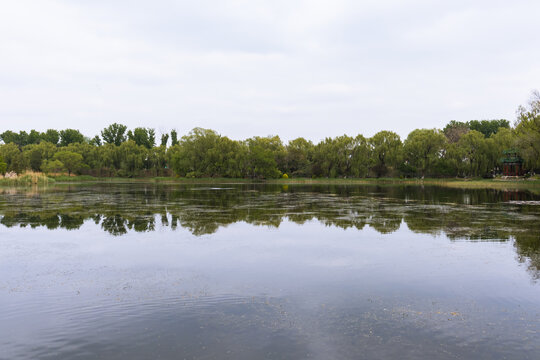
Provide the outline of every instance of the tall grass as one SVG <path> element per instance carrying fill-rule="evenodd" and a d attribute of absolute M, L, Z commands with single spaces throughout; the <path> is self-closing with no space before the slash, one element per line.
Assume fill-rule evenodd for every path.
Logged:
<path fill-rule="evenodd" d="M 54 179 L 49 178 L 45 174 L 38 172 L 28 171 L 15 178 L 0 178 L 0 185 L 10 185 L 23 186 L 42 185 L 46 185 L 52 183 L 54 183 Z"/>

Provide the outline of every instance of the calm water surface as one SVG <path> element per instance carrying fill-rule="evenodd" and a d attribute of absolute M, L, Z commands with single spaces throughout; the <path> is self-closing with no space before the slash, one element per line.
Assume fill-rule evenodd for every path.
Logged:
<path fill-rule="evenodd" d="M 167 185 L 103 184 L 91 186 L 61 186 L 31 190 L 0 189 L 0 359 L 481 359 L 540 359 L 540 195 L 531 192 L 447 189 L 434 187 L 370 186 Z"/>

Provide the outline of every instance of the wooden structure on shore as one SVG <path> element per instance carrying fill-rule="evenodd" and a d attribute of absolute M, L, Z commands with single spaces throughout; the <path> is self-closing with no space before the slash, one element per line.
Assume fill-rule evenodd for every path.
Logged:
<path fill-rule="evenodd" d="M 519 155 L 518 151 L 514 149 L 503 150 L 504 157 L 501 159 L 502 165 L 502 171 L 504 176 L 522 176 L 525 172 L 523 168 L 523 159 Z"/>

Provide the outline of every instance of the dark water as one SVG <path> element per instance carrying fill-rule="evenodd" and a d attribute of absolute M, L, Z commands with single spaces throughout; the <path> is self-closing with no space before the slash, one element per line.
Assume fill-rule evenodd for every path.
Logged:
<path fill-rule="evenodd" d="M 505 359 L 540 359 L 540 196 L 529 192 L 408 187 L 216 185 L 180 186 L 128 184 L 85 186 L 67 186 L 28 190 L 0 189 L 0 359 Z"/>

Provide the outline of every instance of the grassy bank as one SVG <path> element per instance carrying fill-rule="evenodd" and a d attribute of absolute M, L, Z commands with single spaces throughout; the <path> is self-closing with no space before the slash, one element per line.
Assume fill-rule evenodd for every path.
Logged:
<path fill-rule="evenodd" d="M 368 178 L 366 179 L 304 179 L 270 180 L 266 182 L 294 184 L 341 184 L 345 185 L 350 184 L 382 184 L 425 185 L 432 185 L 452 187 L 475 188 L 499 188 L 520 186 L 527 187 L 540 187 L 540 179 L 484 179 L 480 178 L 474 179 L 440 179 L 436 178 L 418 179 L 382 178 Z"/>
<path fill-rule="evenodd" d="M 90 183 L 94 182 L 107 183 L 150 183 L 154 182 L 163 183 L 192 183 L 194 184 L 207 183 L 263 183 L 268 181 L 237 178 L 188 178 L 166 177 L 136 177 L 132 178 L 120 177 L 95 177 L 86 175 L 76 176 L 67 176 L 63 175 L 61 176 L 53 176 L 52 178 L 58 183 Z"/>
<path fill-rule="evenodd" d="M 237 178 L 187 178 L 165 177 L 139 178 L 120 178 L 116 177 L 108 178 L 103 178 L 88 176 L 58 176 L 54 178 L 57 183 L 91 183 L 95 182 L 120 183 L 153 183 L 176 184 L 238 184 L 257 183 L 291 185 L 297 184 L 314 185 L 408 185 L 439 186 L 457 188 L 471 188 L 514 189 L 531 189 L 540 190 L 540 179 L 504 179 L 500 178 L 492 179 L 458 179 L 454 178 L 450 179 L 407 179 L 393 178 L 333 179 L 321 178 L 317 179 L 305 178 L 274 179 L 264 180 L 260 180 Z"/>
<path fill-rule="evenodd" d="M 272 180 L 267 182 L 271 183 L 292 184 L 323 184 L 346 185 L 399 185 L 403 186 L 407 185 L 414 186 L 436 186 L 452 188 L 471 189 L 487 189 L 510 190 L 529 190 L 540 194 L 540 179 L 484 179 L 480 178 L 476 179 L 410 179 L 388 178 L 370 178 L 368 179 L 302 179 Z"/>

